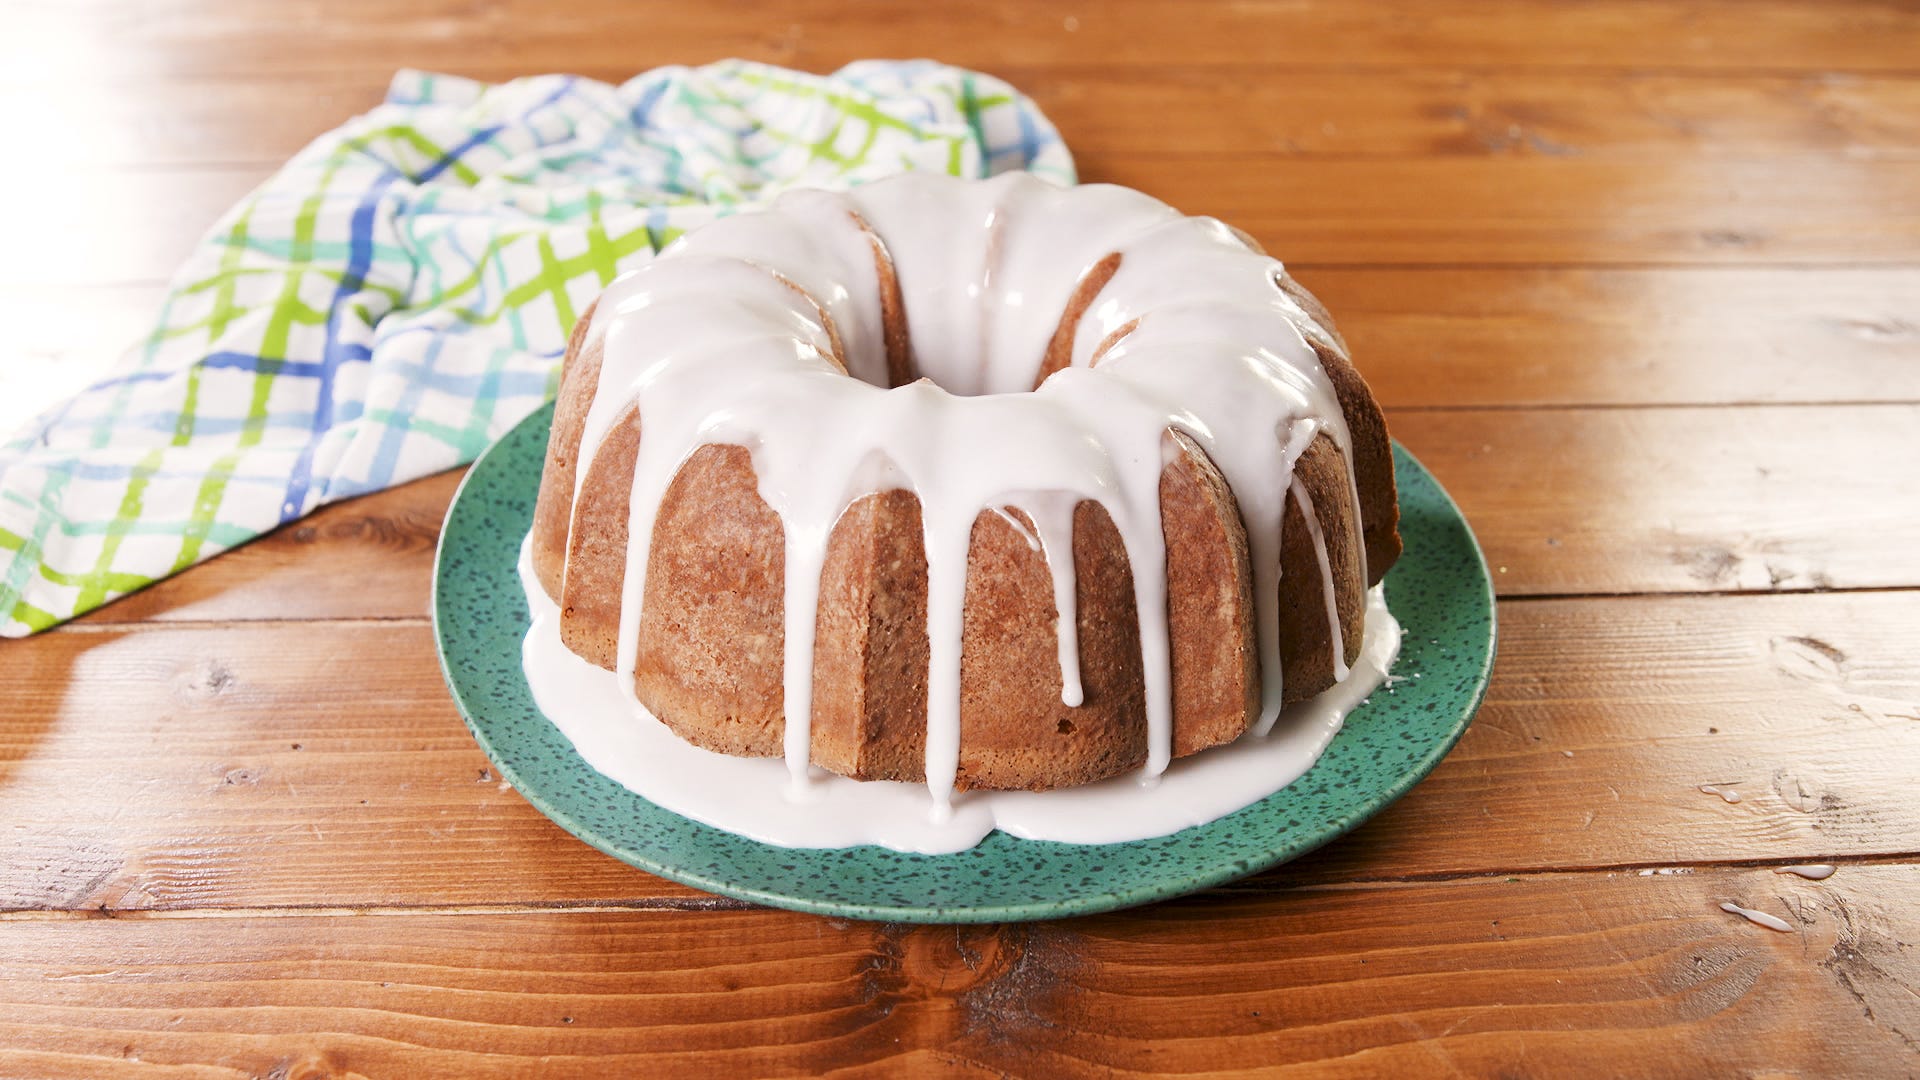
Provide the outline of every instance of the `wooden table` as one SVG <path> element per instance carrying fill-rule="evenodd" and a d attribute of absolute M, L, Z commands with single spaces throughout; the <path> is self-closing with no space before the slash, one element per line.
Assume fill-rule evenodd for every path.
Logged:
<path fill-rule="evenodd" d="M 67 626 L 0 651 L 0 1076 L 750 1075 L 848 1069 L 863 1076 L 1234 1072 L 1283 1063 L 1368 1074 L 1913 1075 L 1920 1072 L 1920 74 L 1920 13 L 1899 4 L 1603 0 L 1587 4 L 1237 2 L 795 4 L 779 15 L 742 2 L 351 0 L 323 5 L 214 0 L 95 0 L 0 13 L 0 125 L 40 139 L 45 157 L 5 171 L 0 306 L 10 359 L 93 356 L 134 337 L 168 272 L 211 218 L 313 135 L 374 104 L 399 65 L 495 78 L 560 69 L 613 80 L 654 65 L 741 55 L 822 71 L 858 57 L 933 53 L 1013 79 L 1057 120 L 1089 178 L 1127 183 L 1248 227 L 1336 312 L 1399 437 L 1455 493 L 1485 546 L 1500 592 L 1501 651 L 1487 705 L 1450 759 L 1403 801 L 1330 849 L 1224 889 L 1109 917 L 960 930 L 826 920 L 717 899 L 628 868 L 565 835 L 492 774 L 441 685 L 427 618 L 429 560 L 457 473 L 337 506 Z M 1726 900 L 1785 918 L 1782 934 L 1720 910 Z M 1808 861 L 1838 864 L 1825 882 L 1775 872 Z"/>

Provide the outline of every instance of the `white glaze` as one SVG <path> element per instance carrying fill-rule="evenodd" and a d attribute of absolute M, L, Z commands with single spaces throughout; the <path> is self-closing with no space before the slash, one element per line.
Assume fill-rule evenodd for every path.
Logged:
<path fill-rule="evenodd" d="M 1738 791 L 1731 788 L 1723 788 L 1710 784 L 1700 786 L 1699 790 L 1703 793 L 1720 796 L 1725 803 L 1736 804 L 1742 802 L 1742 797 Z"/>
<path fill-rule="evenodd" d="M 1148 737 L 1147 782 L 1169 768 L 1172 743 L 1172 684 L 1159 483 L 1172 429 L 1192 436 L 1233 488 L 1249 540 L 1262 685 L 1256 733 L 1273 730 L 1283 701 L 1278 642 L 1282 523 L 1289 492 L 1299 502 L 1324 584 L 1331 640 L 1342 640 L 1326 542 L 1292 467 L 1318 433 L 1328 433 L 1349 463 L 1352 443 L 1331 382 L 1309 342 L 1329 337 L 1277 284 L 1278 262 L 1250 250 L 1217 220 L 1187 217 L 1140 193 L 1101 184 L 1063 190 L 1023 173 L 979 183 L 912 173 L 844 194 L 801 192 L 782 197 L 769 212 L 738 215 L 692 233 L 606 290 L 589 332 L 605 346 L 599 385 L 586 419 L 575 482 L 583 482 L 610 426 L 637 402 L 645 433 L 636 459 L 618 645 L 618 680 L 630 697 L 656 507 L 682 462 L 702 444 L 731 443 L 748 448 L 761 494 L 785 527 L 784 745 L 793 790 L 809 791 L 815 615 L 828 535 L 844 509 L 868 491 L 911 489 L 920 500 L 928 575 L 929 670 L 925 775 L 936 819 L 950 814 L 959 754 L 962 611 L 971 527 L 982 512 L 1023 513 L 1047 558 L 1058 614 L 1062 702 L 1080 702 L 1071 536 L 1074 506 L 1090 500 L 1107 509 L 1130 562 L 1142 655 Z M 919 381 L 887 390 L 874 241 L 879 237 L 898 278 Z M 1067 302 L 1085 270 L 1116 251 L 1122 264 L 1074 329 L 1071 366 L 1029 390 Z M 1099 355 L 1094 350 L 1128 324 L 1135 328 Z M 1336 646 L 1336 675 L 1349 674 Z"/>
<path fill-rule="evenodd" d="M 1400 646 L 1400 627 L 1387 611 L 1381 588 L 1370 590 L 1364 646 L 1352 677 L 1315 698 L 1289 707 L 1269 736 L 1253 735 L 1175 762 L 1149 789 L 1135 775 L 1053 792 L 971 791 L 954 796 L 949 818 L 932 821 L 930 793 L 920 784 L 850 780 L 816 770 L 801 793 L 793 791 L 781 760 L 728 757 L 687 744 L 643 709 L 633 712 L 616 676 L 568 652 L 558 637 L 558 608 L 533 577 L 530 548 L 523 544 L 519 573 L 534 622 L 523 643 L 523 661 L 535 702 L 593 768 L 658 805 L 679 814 L 762 842 L 797 848 L 835 848 L 871 843 L 902 851 L 933 854 L 966 850 L 996 828 L 1022 838 L 1089 844 L 1153 838 L 1217 819 L 1277 792 L 1309 769 L 1355 706 L 1382 682 Z"/>
<path fill-rule="evenodd" d="M 1819 881 L 1829 878 L 1836 872 L 1836 866 L 1831 864 L 1802 864 L 1778 867 L 1775 872 L 1781 874 L 1793 874 L 1809 880 Z"/>
<path fill-rule="evenodd" d="M 1780 932 L 1793 932 L 1793 926 L 1776 916 L 1765 912 L 1747 908 L 1731 902 L 1722 902 L 1719 906 L 1724 911 L 1739 915 L 1753 923 Z"/>

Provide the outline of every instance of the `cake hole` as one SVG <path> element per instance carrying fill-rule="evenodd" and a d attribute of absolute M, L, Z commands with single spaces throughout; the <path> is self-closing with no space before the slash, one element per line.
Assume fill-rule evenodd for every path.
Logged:
<path fill-rule="evenodd" d="M 1111 252 L 1078 277 L 1063 309 L 1046 308 L 1052 319 L 1050 337 L 1030 356 L 996 350 L 994 328 L 1027 324 L 1041 311 L 1026 290 L 1006 286 L 990 271 L 976 282 L 919 294 L 919 303 L 972 306 L 973 312 L 961 312 L 955 325 L 976 324 L 975 334 L 944 332 L 913 333 L 914 320 L 895 279 L 883 280 L 881 305 L 887 348 L 886 381 L 895 387 L 925 380 L 952 395 L 963 397 L 1014 395 L 1031 392 L 1053 375 L 1070 365 L 1079 322 L 1121 265 L 1121 255 Z M 990 229 L 987 265 L 998 262 L 999 230 Z M 939 314 L 926 325 L 942 326 Z M 857 376 L 878 383 L 871 373 Z"/>
<path fill-rule="evenodd" d="M 916 352 L 908 379 L 902 384 L 927 383 L 957 397 L 994 397 L 1027 394 L 1038 388 L 1033 371 L 1038 365 L 1003 366 L 986 357 L 966 363 L 933 363 Z"/>
<path fill-rule="evenodd" d="M 1070 719 L 1063 718 L 1058 721 L 1057 728 L 1057 732 L 1062 735 L 1067 735 L 1071 734 L 1075 731 L 1075 727 L 1073 723 Z"/>

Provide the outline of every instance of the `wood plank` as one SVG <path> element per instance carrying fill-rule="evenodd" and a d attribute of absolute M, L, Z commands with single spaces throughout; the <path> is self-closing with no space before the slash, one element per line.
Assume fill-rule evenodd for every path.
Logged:
<path fill-rule="evenodd" d="M 444 516 L 465 471 L 456 469 L 365 497 L 335 503 L 197 567 L 122 598 L 82 619 L 85 625 L 205 620 L 423 618 L 431 614 L 432 569 Z"/>
<path fill-rule="evenodd" d="M 1150 158 L 1088 154 L 1081 161 L 1084 179 L 1123 183 L 1149 192 L 1190 213 L 1214 215 L 1252 232 L 1277 256 L 1297 265 L 1609 264 L 1746 265 L 1817 263 L 1910 264 L 1920 244 L 1920 160 L 1693 161 L 1658 167 L 1636 162 L 1534 157 L 1391 160 L 1271 160 L 1243 157 Z M 267 176 L 264 168 L 193 168 L 171 170 L 53 170 L 15 182 L 16 198 L 0 207 L 0 231 L 42 257 L 0 267 L 0 284 L 132 284 L 164 281 L 226 208 Z"/>
<path fill-rule="evenodd" d="M 8 645 L 10 725 L 0 731 L 0 795 L 11 828 L 0 836 L 0 869 L 11 881 L 0 889 L 0 908 L 215 907 L 265 886 L 290 904 L 487 902 L 483 898 L 539 894 L 549 869 L 540 847 L 578 847 L 500 782 L 460 721 L 441 681 L 427 628 L 366 623 L 320 630 L 291 623 L 256 630 L 204 629 L 155 635 L 51 634 Z M 692 892 L 601 857 L 588 871 L 600 896 L 694 896 Z M 445 884 L 421 891 L 413 869 L 423 850 L 466 853 Z M 78 813 L 63 824 L 51 817 L 64 806 Z"/>
<path fill-rule="evenodd" d="M 1920 551 L 1911 544 L 1907 516 L 1920 501 L 1920 447 L 1914 439 L 1920 406 L 1882 405 L 1730 408 L 1388 411 L 1391 430 L 1440 478 L 1463 508 L 1489 559 L 1501 596 L 1902 587 L 1920 586 Z M 448 474 L 341 504 L 108 606 L 83 620 L 91 625 L 187 620 L 418 617 L 427 611 L 433 548 L 458 476 Z M 366 589 L 342 590 L 342 580 L 362 582 Z"/>
<path fill-rule="evenodd" d="M 630 1075 L 761 1075 L 849 1068 L 866 1075 L 1043 1075 L 1069 1077 L 1238 1071 L 1298 1064 L 1308 1074 L 1564 1074 L 1657 1062 L 1661 1074 L 1877 1075 L 1913 1058 L 1920 1022 L 1907 948 L 1920 932 L 1920 873 L 1912 866 L 1856 866 L 1818 884 L 1751 869 L 1659 877 L 1569 875 L 1217 894 L 1112 916 L 1014 927 L 902 928 L 759 911 L 701 913 L 588 911 L 461 915 L 82 919 L 0 924 L 0 1071 L 100 1078 L 196 1067 L 224 1075 L 523 1076 L 539 1066 Z M 1719 909 L 1734 900 L 1787 919 L 1791 934 L 1761 929 Z"/>
<path fill-rule="evenodd" d="M 698 895 L 632 870 L 570 839 L 495 779 L 446 698 L 427 628 L 417 624 L 285 625 L 47 634 L 7 646 L 15 724 L 0 735 L 0 871 L 0 909 L 169 909 L 256 906 L 621 902 Z M 1920 786 L 1919 592 L 1503 603 L 1501 651 L 1485 708 L 1451 756 L 1408 797 L 1352 837 L 1267 876 L 1282 882 L 1322 882 L 1574 867 L 1889 856 L 1920 852 L 1920 806 L 1905 795 Z M 1737 806 L 1698 790 L 1707 783 L 1741 793 Z"/>
<path fill-rule="evenodd" d="M 1104 158 L 1239 154 L 1300 158 L 1510 157 L 1535 155 L 1664 161 L 1709 157 L 1833 155 L 1912 158 L 1920 153 L 1920 80 L 1912 77 L 1742 74 L 1711 78 L 1642 72 L 1425 68 L 1356 72 L 1298 69 L 1281 79 L 1248 79 L 1243 72 L 1193 64 L 1126 71 L 1050 66 L 1008 73 L 1048 113 L 1074 150 Z M 278 165 L 315 136 L 381 103 L 392 69 L 369 67 L 264 81 L 252 77 L 188 74 L 158 82 L 109 72 L 68 88 L 53 102 L 31 84 L 0 85 L 0 141 L 33 146 L 42 160 L 92 166 Z M 523 62 L 493 70 L 468 69 L 469 74 L 496 82 L 540 71 Z M 633 75 L 631 65 L 589 71 L 570 63 L 566 71 L 614 83 Z M 1220 108 L 1222 84 L 1233 84 L 1237 108 Z"/>
<path fill-rule="evenodd" d="M 338 507 L 73 627 L 0 649 L 0 1076 L 641 1075 L 1028 1075 L 1329 1073 L 1904 1075 L 1920 1064 L 1919 896 L 1920 558 L 1902 548 L 1920 501 L 1915 321 L 1920 223 L 1920 8 L 1884 0 L 1598 0 L 1593 3 L 1342 0 L 927 5 L 883 0 L 850 16 L 844 0 L 670 4 L 662 0 L 337 0 L 264 6 L 240 0 L 0 1 L 0 136 L 36 150 L 0 204 L 0 230 L 18 255 L 0 275 L 0 318 L 19 352 L 62 367 L 109 346 L 115 311 L 55 301 L 83 283 L 113 304 L 148 295 L 212 218 L 310 135 L 361 108 L 401 63 L 496 76 L 562 68 L 602 75 L 736 54 L 824 69 L 856 56 L 926 54 L 993 69 L 1043 97 L 1095 177 L 1134 183 L 1253 228 L 1334 304 L 1406 439 L 1461 495 L 1502 577 L 1503 654 L 1481 719 L 1432 778 L 1355 835 L 1273 873 L 1141 912 L 1024 927 L 914 930 L 743 909 L 640 874 L 570 839 L 491 775 L 440 687 L 422 610 L 431 542 L 454 475 Z M 1821 884 L 1773 874 L 1776 864 L 1833 859 L 1841 870 Z M 1729 900 L 1788 919 L 1778 934 L 1719 910 Z"/>
<path fill-rule="evenodd" d="M 1018 74 L 1015 84 L 1034 98 L 1058 125 L 1071 149 L 1100 156 L 1227 155 L 1283 158 L 1574 157 L 1668 162 L 1697 158 L 1765 156 L 1776 160 L 1815 155 L 1910 157 L 1920 146 L 1920 80 L 1907 77 L 1727 74 L 1709 78 L 1635 70 L 1605 73 L 1456 67 L 1448 66 L 1369 71 L 1296 69 L 1277 77 L 1202 67 L 1162 67 L 1126 73 L 1038 68 Z M 1222 94 L 1234 95 L 1235 107 L 1221 108 Z"/>
<path fill-rule="evenodd" d="M 1332 311 L 1375 395 L 1388 407 L 1783 403 L 1920 400 L 1920 271 L 1904 269 L 1759 269 L 1709 268 L 1614 270 L 1313 267 L 1300 272 L 1301 279 Z"/>
<path fill-rule="evenodd" d="M 399 9 L 380 0 L 357 0 L 264 9 L 236 0 L 97 0 L 84 6 L 32 5 L 13 16 L 21 28 L 0 45 L 0 68 L 16 79 L 114 71 L 125 77 L 162 78 L 210 73 L 285 77 L 298 73 L 411 66 L 461 73 L 517 65 L 536 70 L 631 69 L 735 56 L 824 71 L 861 57 L 924 56 L 933 41 L 945 61 L 990 70 L 1052 65 L 1132 69 L 1201 63 L 1266 71 L 1326 68 L 1392 69 L 1446 59 L 1457 66 L 1711 71 L 1914 72 L 1917 17 L 1902 5 L 1856 0 L 1809 6 L 1782 0 L 1623 0 L 1535 9 L 1518 18 L 1511 6 L 1479 0 L 1456 0 L 1418 5 L 1299 0 L 1191 6 L 1172 19 L 1156 0 L 1123 0 L 1094 7 L 1076 3 L 923 5 L 910 0 L 865 4 L 854 19 L 837 0 L 799 0 L 772 17 L 753 0 L 718 0 L 705 4 L 582 0 L 556 10 L 536 0 L 508 0 L 478 8 L 458 0 L 421 0 Z"/>
<path fill-rule="evenodd" d="M 1898 161 L 1695 161 L 1662 166 L 1572 158 L 1450 159 L 1269 162 L 1239 157 L 1172 162 L 1082 155 L 1083 175 L 1148 190 L 1187 212 L 1221 217 L 1251 232 L 1277 256 L 1297 265 L 1517 263 L 1764 264 L 1802 262 L 1908 262 L 1920 234 L 1920 170 Z"/>
<path fill-rule="evenodd" d="M 1538 868 L 1699 862 L 1920 848 L 1920 811 L 1894 807 L 1920 785 L 1920 652 L 1920 592 L 1505 602 L 1500 607 L 1500 649 L 1486 702 L 1472 726 L 1441 767 L 1403 800 L 1344 841 L 1275 876 L 1335 880 L 1393 874 L 1470 872 L 1507 866 Z M 1701 790 L 1703 785 L 1733 793 L 1737 803 Z"/>
<path fill-rule="evenodd" d="M 1920 407 L 1887 405 L 1504 411 L 1388 411 L 1390 431 L 1432 469 L 1462 507 L 1486 554 L 1501 596 L 1517 595 L 1893 587 L 1920 584 L 1920 554 L 1911 542 L 1912 509 L 1920 503 Z"/>
<path fill-rule="evenodd" d="M 1387 407 L 1775 403 L 1920 400 L 1920 330 L 1911 313 L 1920 309 L 1920 270 L 1897 268 L 1466 269 L 1314 267 L 1300 276 L 1333 310 L 1376 394 Z M 99 376 L 119 353 L 148 330 L 165 290 L 156 285 L 112 288 L 42 286 L 0 290 L 0 318 L 30 366 L 0 369 L 0 388 L 57 372 L 76 388 Z M 0 394 L 0 431 L 10 430 L 8 408 L 22 422 L 38 408 L 12 389 Z"/>
<path fill-rule="evenodd" d="M 1920 331 L 1909 315 L 1920 302 L 1920 270 L 1905 268 L 1688 268 L 1648 269 L 1308 267 L 1299 276 L 1333 311 L 1378 398 L 1387 406 L 1806 403 L 1826 401 L 1910 401 L 1920 398 Z M 115 287 L 27 286 L 0 292 L 0 314 L 23 355 L 45 366 L 94 366 L 117 355 L 148 330 L 165 291 L 159 284 Z"/>

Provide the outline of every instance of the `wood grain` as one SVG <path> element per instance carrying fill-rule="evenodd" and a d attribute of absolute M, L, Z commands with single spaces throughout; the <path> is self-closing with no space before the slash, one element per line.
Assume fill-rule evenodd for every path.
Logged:
<path fill-rule="evenodd" d="M 1084 178 L 1113 181 L 1153 192 L 1189 213 L 1214 215 L 1250 231 L 1278 256 L 1294 264 L 1627 263 L 1742 264 L 1800 262 L 1904 263 L 1911 260 L 1920 221 L 1920 162 L 1815 160 L 1701 161 L 1653 167 L 1641 163 L 1552 158 L 1250 162 L 1238 157 L 1220 161 L 1164 162 L 1082 156 Z"/>
<path fill-rule="evenodd" d="M 8 645 L 9 663 L 25 692 L 13 695 L 14 722 L 1 734 L 0 793 L 10 821 L 38 823 L 0 835 L 0 865 L 12 879 L 0 907 L 217 907 L 265 888 L 292 904 L 441 904 L 540 894 L 549 869 L 540 847 L 579 846 L 530 808 L 495 774 L 459 719 L 440 679 L 426 626 L 367 623 L 317 632 L 297 624 L 242 630 L 206 629 L 131 636 L 55 633 Z M 612 861 L 591 868 L 603 895 L 691 895 Z M 411 869 L 430 848 L 457 857 L 424 887 Z"/>
<path fill-rule="evenodd" d="M 81 380 L 144 330 L 165 279 L 215 218 L 313 136 L 374 105 L 401 65 L 496 79 L 562 69 L 604 79 L 732 55 L 824 71 L 861 56 L 935 55 L 1011 78 L 1058 121 L 1089 179 L 1120 180 L 1251 229 L 1336 311 L 1399 436 L 1452 488 L 1486 547 L 1501 594 L 1501 652 L 1483 713 L 1433 776 L 1352 835 L 1284 867 L 1202 895 L 1114 916 L 963 930 L 860 924 L 747 908 L 638 872 L 565 835 L 497 777 L 452 710 L 424 618 L 433 545 L 458 471 L 334 507 L 52 633 L 0 646 L 0 1076 L 1023 1075 L 1500 1075 L 1910 1075 L 1920 1071 L 1920 666 L 1920 319 L 1920 9 L 1888 0 L 1597 0 L 1579 5 L 1491 0 L 967 3 L 711 0 L 351 0 L 265 5 L 229 0 L 0 3 L 0 144 L 33 148 L 0 199 L 3 402 L 28 370 Z M 1719 910 L 1729 900 L 1788 919 L 1782 935 Z M 1822 884 L 1771 872 L 1807 860 L 1840 864 Z"/>
<path fill-rule="evenodd" d="M 368 496 L 336 503 L 215 558 L 192 573 L 170 577 L 81 618 L 79 625 L 138 624 L 149 622 L 272 619 L 421 619 L 431 614 L 432 569 L 443 520 L 465 470 L 456 469 Z"/>
<path fill-rule="evenodd" d="M 1920 1022 L 1905 945 L 1919 934 L 1920 878 L 1911 867 L 1849 867 L 1818 885 L 1754 869 L 1653 877 L 1566 875 L 1217 893 L 1118 915 L 1009 928 L 901 928 L 758 911 L 657 912 L 577 911 L 364 918 L 330 916 L 0 921 L 0 1071 L 109 1078 L 194 1066 L 213 1076 L 522 1076 L 537 1068 L 629 1075 L 773 1075 L 846 1068 L 868 1075 L 1050 1075 L 1229 1072 L 1285 1064 L 1376 1075 L 1574 1073 L 1631 1038 L 1634 1061 L 1657 1062 L 1661 1073 L 1869 1075 L 1911 1058 Z M 1719 910 L 1730 899 L 1788 919 L 1793 933 L 1770 932 Z"/>
<path fill-rule="evenodd" d="M 1233 67 L 1157 65 L 1140 70 L 1047 66 L 1009 73 L 1051 118 L 1075 152 L 1103 158 L 1244 155 L 1287 159 L 1572 156 L 1664 164 L 1692 158 L 1811 157 L 1834 155 L 1911 158 L 1920 151 L 1920 80 L 1909 76 L 1740 74 L 1715 79 L 1645 71 L 1611 72 L 1453 67 L 1381 69 L 1357 79 L 1351 70 L 1299 69 L 1280 80 L 1249 79 Z M 392 73 L 388 66 L 365 66 L 264 81 L 252 77 L 188 74 L 155 86 L 114 76 L 77 83 L 49 110 L 32 86 L 0 84 L 0 140 L 34 145 L 42 158 L 74 166 L 171 167 L 217 165 L 277 166 L 317 135 L 381 103 Z M 544 70 L 511 60 L 499 68 L 462 68 L 485 81 L 502 81 Z M 637 71 L 630 62 L 602 69 L 563 65 L 571 73 L 617 84 Z M 1232 79 L 1241 108 L 1221 109 L 1220 87 Z"/>
<path fill-rule="evenodd" d="M 1690 159 L 1817 156 L 1906 157 L 1913 155 L 1920 116 L 1920 81 L 1906 76 L 1736 75 L 1712 79 L 1642 70 L 1615 72 L 1457 67 L 1443 57 L 1441 66 L 1356 72 L 1301 69 L 1276 79 L 1237 78 L 1216 68 L 1156 66 L 1125 74 L 1039 68 L 1019 73 L 1017 82 L 1057 123 L 1071 148 L 1096 155 L 1327 158 L 1575 157 L 1640 161 L 1659 168 Z M 1221 109 L 1222 82 L 1231 82 L 1239 107 Z"/>
<path fill-rule="evenodd" d="M 1378 398 L 1389 407 L 1789 403 L 1920 400 L 1920 270 L 1908 268 L 1711 268 L 1648 269 L 1312 267 L 1299 276 L 1330 306 Z M 83 372 L 75 385 L 104 373 L 112 360 L 149 330 L 165 289 L 139 287 L 35 286 L 0 291 L 0 318 L 20 354 L 32 364 L 16 375 L 35 378 L 50 368 Z M 13 369 L 0 368 L 0 387 Z"/>
<path fill-rule="evenodd" d="M 1465 67 L 1582 68 L 1708 72 L 1915 72 L 1916 15 L 1902 4 L 1852 0 L 1810 6 L 1785 0 L 1618 0 L 1519 9 L 1485 0 L 1453 0 L 1417 5 L 1325 0 L 1189 5 L 1173 17 L 1157 0 L 1123 0 L 1096 6 L 1070 2 L 925 5 L 909 0 L 862 4 L 855 15 L 837 0 L 796 0 L 774 14 L 750 0 L 689 5 L 667 1 L 581 0 L 556 9 L 537 0 L 504 0 L 478 8 L 459 0 L 417 0 L 397 8 L 380 0 L 349 0 L 279 9 L 193 0 L 98 0 L 83 7 L 26 6 L 0 54 L 0 69 L 52 75 L 77 69 L 149 81 L 214 74 L 284 77 L 337 70 L 411 66 L 462 73 L 512 66 L 530 70 L 637 69 L 737 56 L 821 71 L 864 57 L 913 57 L 936 51 L 945 62 L 995 71 L 1043 66 L 1122 70 L 1200 64 L 1256 73 L 1355 67 L 1365 72 L 1445 62 Z"/>
<path fill-rule="evenodd" d="M 1706 860 L 1771 860 L 1871 850 L 1895 855 L 1920 847 L 1920 812 L 1895 807 L 1920 779 L 1920 620 L 1920 594 L 1899 592 L 1757 597 L 1651 597 L 1626 600 L 1546 600 L 1502 603 L 1500 651 L 1486 703 L 1452 755 L 1402 802 L 1295 870 L 1317 880 L 1559 866 L 1683 865 Z M 1705 784 L 1735 793 L 1738 804 L 1699 790 Z"/>
<path fill-rule="evenodd" d="M 1909 540 L 1912 509 L 1920 503 L 1920 409 L 1909 405 L 1637 410 L 1388 411 L 1390 431 L 1432 469 L 1462 507 L 1486 554 L 1500 595 L 1909 587 L 1920 581 L 1920 558 Z"/>
<path fill-rule="evenodd" d="M 54 633 L 7 646 L 10 669 L 28 691 L 14 706 L 24 725 L 0 732 L 0 817 L 17 827 L 0 838 L 0 908 L 129 910 L 264 906 L 366 907 L 631 902 L 698 895 L 638 872 L 568 838 L 499 781 L 457 717 L 436 669 L 429 629 L 419 624 L 279 625 Z M 1903 855 L 1920 851 L 1920 806 L 1904 795 L 1920 786 L 1920 683 L 1910 659 L 1920 651 L 1920 593 L 1513 602 L 1501 605 L 1502 650 L 1484 710 L 1453 754 L 1407 798 L 1350 838 L 1268 877 L 1319 882 L 1560 868 Z M 1698 791 L 1706 783 L 1743 793 L 1737 806 Z"/>
<path fill-rule="evenodd" d="M 1190 213 L 1217 216 L 1253 233 L 1276 255 L 1295 265 L 1618 264 L 1911 264 L 1920 245 L 1920 159 L 1697 160 L 1653 168 L 1640 162 L 1573 158 L 1267 159 L 1251 156 L 1144 158 L 1116 152 L 1080 155 L 1081 177 L 1143 189 Z M 163 281 L 225 210 L 270 173 L 263 166 L 49 170 L 14 182 L 20 198 L 0 206 L 0 231 L 41 254 L 40 259 L 0 264 L 0 284 L 139 284 Z"/>
<path fill-rule="evenodd" d="M 1300 279 L 1329 306 L 1375 394 L 1388 407 L 1414 407 L 1789 403 L 1920 400 L 1920 269 L 1749 269 L 1711 268 L 1612 270 L 1313 267 L 1300 272 Z"/>

